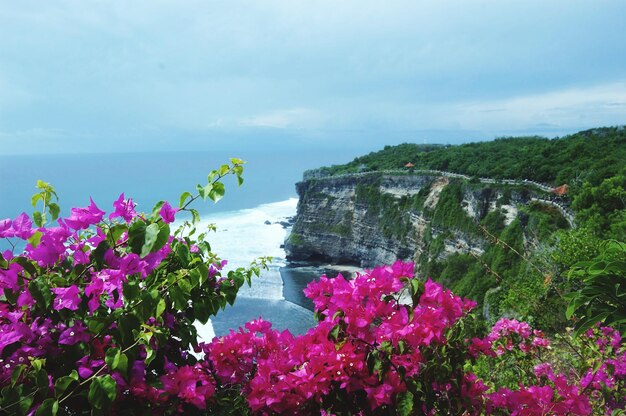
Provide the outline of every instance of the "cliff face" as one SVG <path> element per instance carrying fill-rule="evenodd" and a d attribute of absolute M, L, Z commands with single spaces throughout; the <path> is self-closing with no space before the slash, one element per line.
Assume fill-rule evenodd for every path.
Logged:
<path fill-rule="evenodd" d="M 293 261 L 315 261 L 358 265 L 365 267 L 391 263 L 399 259 L 414 261 L 419 267 L 432 260 L 440 261 L 455 253 L 476 256 L 482 255 L 488 242 L 486 234 L 477 225 L 489 219 L 500 227 L 506 227 L 519 217 L 518 207 L 529 203 L 535 192 L 526 188 L 500 186 L 495 184 L 471 183 L 465 179 L 431 174 L 387 174 L 375 172 L 322 178 L 311 178 L 296 184 L 299 200 L 295 224 L 285 244 L 288 260 Z"/>

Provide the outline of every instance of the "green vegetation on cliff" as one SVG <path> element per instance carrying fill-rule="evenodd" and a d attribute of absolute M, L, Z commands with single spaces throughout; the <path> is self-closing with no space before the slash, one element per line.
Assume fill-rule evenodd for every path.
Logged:
<path fill-rule="evenodd" d="M 602 180 L 617 174 L 622 167 L 626 166 L 626 129 L 622 126 L 589 130 L 555 139 L 549 139 L 541 137 L 514 137 L 500 138 L 493 141 L 462 144 L 453 146 L 433 145 L 403 144 L 396 146 L 386 146 L 383 150 L 359 157 L 347 164 L 323 168 L 324 172 L 330 174 L 338 174 L 377 170 L 401 169 L 409 162 L 415 165 L 414 169 L 432 169 L 465 174 L 471 176 L 495 178 L 525 179 L 554 184 L 567 183 L 571 185 L 581 184 L 586 181 L 598 185 Z"/>

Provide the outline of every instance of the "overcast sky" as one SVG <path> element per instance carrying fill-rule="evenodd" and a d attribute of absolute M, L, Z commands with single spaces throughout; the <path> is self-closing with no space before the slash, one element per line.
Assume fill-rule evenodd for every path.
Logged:
<path fill-rule="evenodd" d="M 560 135 L 596 126 L 626 124 L 626 1 L 530 1 L 361 0 L 157 1 L 52 1 L 0 0 L 0 154 L 40 152 L 89 152 L 150 149 L 157 150 L 227 147 L 236 139 L 243 146 L 331 147 L 364 145 L 368 147 L 407 141 L 452 143 L 521 134 Z"/>

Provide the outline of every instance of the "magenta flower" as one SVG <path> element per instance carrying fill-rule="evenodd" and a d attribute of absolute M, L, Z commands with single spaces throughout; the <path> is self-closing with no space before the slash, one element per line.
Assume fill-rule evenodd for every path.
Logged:
<path fill-rule="evenodd" d="M 15 342 L 22 340 L 24 335 L 21 331 L 15 330 L 11 330 L 5 331 L 3 327 L 3 331 L 0 331 L 0 355 L 5 347 Z"/>
<path fill-rule="evenodd" d="M 78 208 L 72 208 L 70 217 L 64 220 L 68 227 L 76 230 L 85 229 L 92 225 L 99 223 L 102 219 L 105 212 L 99 209 L 90 197 L 90 204 L 88 207 Z"/>
<path fill-rule="evenodd" d="M 81 378 L 85 379 L 90 377 L 94 374 L 94 370 L 100 367 L 104 364 L 104 360 L 98 359 L 92 359 L 88 356 L 83 356 L 80 360 L 76 361 L 78 373 Z"/>
<path fill-rule="evenodd" d="M 0 238 L 7 238 L 14 237 L 15 233 L 12 227 L 12 223 L 11 219 L 6 219 L 0 220 Z"/>
<path fill-rule="evenodd" d="M 109 215 L 109 220 L 117 217 L 121 217 L 128 223 L 132 221 L 137 215 L 135 209 L 135 205 L 131 199 L 124 199 L 124 192 L 120 196 L 113 204 L 115 211 Z"/>
<path fill-rule="evenodd" d="M 85 295 L 89 297 L 88 306 L 89 311 L 93 314 L 95 310 L 99 309 L 100 303 L 100 297 L 104 291 L 104 281 L 98 277 L 94 277 L 90 284 L 85 287 Z"/>
<path fill-rule="evenodd" d="M 181 399 L 186 402 L 190 403 L 201 409 L 206 408 L 206 399 L 210 399 L 213 395 L 215 391 L 215 387 L 214 382 L 209 374 L 197 364 L 195 367 L 185 366 L 178 368 L 175 372 L 167 374 L 160 378 L 163 384 L 164 390 L 171 394 L 177 395 Z"/>
<path fill-rule="evenodd" d="M 8 288 L 12 290 L 16 290 L 19 289 L 18 280 L 18 274 L 24 269 L 19 264 L 15 263 L 11 263 L 7 269 L 0 268 L 0 293 L 2 293 L 4 288 Z"/>
<path fill-rule="evenodd" d="M 33 305 L 35 303 L 29 290 L 27 289 L 26 289 L 22 292 L 21 292 L 17 300 L 17 306 L 20 307 L 26 306 L 29 307 Z"/>
<path fill-rule="evenodd" d="M 66 329 L 61 333 L 59 339 L 58 343 L 65 345 L 74 345 L 80 342 L 89 342 L 90 338 L 87 328 L 81 321 L 75 321 L 73 326 Z"/>
<path fill-rule="evenodd" d="M 135 253 L 130 253 L 121 259 L 119 267 L 120 271 L 125 275 L 129 276 L 138 273 L 143 273 L 148 264 L 144 261 Z"/>
<path fill-rule="evenodd" d="M 66 226 L 43 229 L 43 228 L 39 230 L 43 233 L 39 245 L 33 248 L 30 244 L 27 245 L 26 250 L 32 259 L 37 261 L 40 266 L 44 267 L 53 265 L 58 261 L 64 259 L 66 251 L 65 243 L 71 234 Z"/>
<path fill-rule="evenodd" d="M 78 309 L 80 302 L 80 293 L 78 288 L 76 285 L 72 285 L 72 286 L 64 288 L 52 288 L 51 290 L 56 296 L 53 306 L 55 310 L 59 310 L 64 309 L 74 310 Z"/>
<path fill-rule="evenodd" d="M 162 206 L 159 212 L 159 214 L 163 220 L 164 223 L 169 224 L 175 221 L 175 215 L 178 210 L 179 209 L 172 208 L 170 204 L 166 201 Z"/>
<path fill-rule="evenodd" d="M 13 222 L 12 227 L 15 232 L 15 236 L 24 240 L 25 240 L 31 237 L 33 233 L 32 226 L 32 222 L 29 217 L 26 213 L 21 213 Z"/>

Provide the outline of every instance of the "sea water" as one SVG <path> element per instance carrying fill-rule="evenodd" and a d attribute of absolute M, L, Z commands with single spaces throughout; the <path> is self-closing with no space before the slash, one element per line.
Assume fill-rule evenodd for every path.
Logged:
<path fill-rule="evenodd" d="M 211 319 L 210 323 L 205 326 L 199 326 L 199 335 L 207 341 L 214 335 L 223 335 L 234 329 L 241 327 L 247 322 L 260 317 L 272 323 L 274 328 L 280 330 L 288 329 L 295 334 L 303 333 L 314 325 L 313 313 L 304 307 L 285 299 L 283 292 L 284 286 L 292 290 L 293 281 L 287 280 L 283 281 L 280 271 L 285 265 L 285 252 L 281 247 L 289 230 L 280 224 L 296 214 L 297 198 L 292 198 L 281 202 L 263 204 L 255 208 L 214 214 L 204 217 L 199 227 L 214 223 L 217 227 L 217 231 L 207 235 L 212 251 L 219 254 L 221 258 L 229 260 L 226 270 L 249 265 L 255 259 L 262 256 L 269 256 L 273 258 L 268 270 L 263 271 L 259 277 L 254 278 L 250 287 L 245 285 L 241 288 L 234 306 L 227 308 Z"/>

